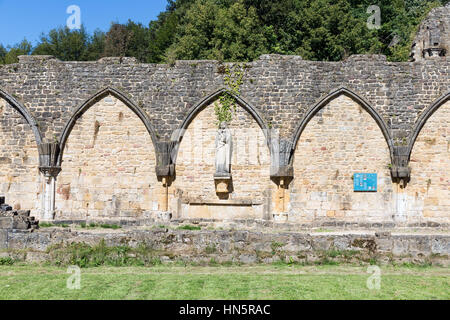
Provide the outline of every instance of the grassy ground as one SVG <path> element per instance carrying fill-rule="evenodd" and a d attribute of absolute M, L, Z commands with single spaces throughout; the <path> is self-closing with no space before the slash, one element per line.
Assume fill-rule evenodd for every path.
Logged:
<path fill-rule="evenodd" d="M 381 290 L 369 290 L 365 284 L 368 278 L 367 267 L 351 266 L 275 266 L 189 267 L 161 265 L 149 268 L 141 267 L 102 267 L 81 269 L 81 290 L 67 290 L 66 283 L 69 276 L 66 268 L 22 265 L 0 266 L 0 299 L 128 299 L 296 299 L 450 299 L 450 270 L 440 267 L 395 267 L 391 266 L 381 267 Z"/>

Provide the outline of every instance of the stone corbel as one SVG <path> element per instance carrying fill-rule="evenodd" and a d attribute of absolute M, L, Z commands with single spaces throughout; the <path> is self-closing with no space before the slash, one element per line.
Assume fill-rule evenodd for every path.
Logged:
<path fill-rule="evenodd" d="M 173 163 L 171 154 L 173 149 L 173 142 L 157 142 L 156 158 L 157 156 L 156 173 L 157 177 L 161 180 L 165 177 L 165 178 L 169 177 L 173 177 L 175 173 L 175 167 Z"/>
<path fill-rule="evenodd" d="M 393 181 L 399 183 L 403 188 L 409 182 L 411 173 L 411 169 L 409 166 L 409 150 L 407 146 L 394 146 L 394 157 L 393 162 L 390 168 L 391 170 L 391 174 Z"/>
<path fill-rule="evenodd" d="M 60 150 L 59 143 L 45 143 L 38 146 L 39 152 L 39 160 L 40 164 L 39 168 L 44 177 L 44 186 L 43 190 L 42 201 L 41 218 L 45 221 L 49 221 L 54 219 L 55 209 L 56 180 L 56 179 L 61 171 L 61 167 L 57 163 Z"/>
<path fill-rule="evenodd" d="M 272 139 L 271 142 L 271 155 L 272 159 L 271 164 L 271 178 L 276 180 L 281 179 L 286 181 L 290 181 L 293 177 L 293 168 L 291 164 L 291 159 L 293 152 L 292 146 L 293 146 L 292 142 L 284 140 Z"/>
<path fill-rule="evenodd" d="M 39 167 L 41 172 L 46 176 L 52 176 L 56 178 L 61 171 L 61 167 L 57 164 L 59 154 L 60 152 L 60 148 L 58 143 L 43 143 L 38 146 L 39 154 Z"/>
<path fill-rule="evenodd" d="M 161 200 L 160 207 L 160 211 L 167 213 L 169 210 L 169 188 L 172 182 L 173 178 L 175 174 L 175 167 L 173 163 L 171 154 L 173 149 L 173 143 L 169 142 L 157 142 L 157 148 L 156 152 L 157 162 L 155 170 L 158 180 L 162 183 L 164 190 L 163 196 Z"/>

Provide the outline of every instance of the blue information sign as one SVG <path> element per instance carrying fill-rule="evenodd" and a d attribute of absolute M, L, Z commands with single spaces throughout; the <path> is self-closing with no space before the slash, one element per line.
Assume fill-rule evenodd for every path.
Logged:
<path fill-rule="evenodd" d="M 377 174 L 375 173 L 355 173 L 354 176 L 354 191 L 371 192 L 376 192 L 377 190 Z"/>

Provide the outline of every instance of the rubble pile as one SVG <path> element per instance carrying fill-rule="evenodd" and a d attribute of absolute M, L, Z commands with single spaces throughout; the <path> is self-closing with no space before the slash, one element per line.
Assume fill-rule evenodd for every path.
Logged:
<path fill-rule="evenodd" d="M 30 216 L 30 210 L 15 210 L 9 205 L 5 203 L 5 197 L 0 196 L 0 229 L 8 229 L 27 230 L 31 229 L 33 230 L 39 228 L 39 221 L 34 219 L 35 217 Z"/>

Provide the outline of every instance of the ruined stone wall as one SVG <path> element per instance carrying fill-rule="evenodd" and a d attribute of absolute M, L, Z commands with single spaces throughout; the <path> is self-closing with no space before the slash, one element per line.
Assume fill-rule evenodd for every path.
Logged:
<path fill-rule="evenodd" d="M 12 207 L 17 210 L 21 209 L 28 210 L 40 208 L 41 180 L 38 167 L 39 165 L 37 146 L 34 135 L 30 127 L 22 116 L 2 98 L 0 98 L 0 194 L 5 196 Z"/>
<path fill-rule="evenodd" d="M 439 7 L 432 9 L 425 20 L 420 25 L 412 46 L 411 57 L 413 61 L 424 61 L 430 54 L 425 50 L 432 48 L 440 48 L 445 50 L 439 54 L 450 55 L 450 3 L 445 7 Z"/>
<path fill-rule="evenodd" d="M 108 96 L 95 104 L 84 113 L 82 117 L 78 119 L 70 135 L 63 154 L 62 170 L 57 181 L 56 219 L 63 219 L 68 218 L 77 219 L 124 217 L 142 218 L 145 213 L 158 208 L 158 186 L 155 171 L 156 160 L 152 141 L 146 128 L 142 122 L 124 103 L 112 96 Z"/>
<path fill-rule="evenodd" d="M 449 267 L 450 239 L 449 234 L 407 234 L 384 232 L 377 233 L 371 232 L 313 233 L 289 232 L 274 233 L 237 230 L 209 230 L 193 231 L 166 229 L 142 230 L 123 230 L 116 232 L 60 230 L 41 230 L 31 233 L 0 229 L 0 254 L 22 260 L 25 253 L 27 262 L 52 261 L 52 251 L 47 249 L 63 244 L 83 243 L 93 246 L 104 240 L 107 246 L 128 246 L 135 248 L 144 243 L 149 247 L 148 253 L 153 253 L 153 257 L 164 262 L 175 262 L 179 261 L 208 263 L 213 260 L 219 263 L 231 262 L 248 264 L 261 263 L 272 263 L 278 261 L 308 263 L 319 263 L 324 260 L 329 261 L 352 263 L 393 263 L 415 263 L 420 264 L 429 263 Z"/>
<path fill-rule="evenodd" d="M 326 219 L 337 219 L 343 221 L 387 221 L 392 220 L 393 204 L 393 185 L 390 175 L 389 165 L 391 160 L 387 143 L 378 125 L 368 112 L 359 103 L 344 95 L 340 95 L 316 113 L 303 132 L 297 145 L 294 157 L 294 180 L 291 187 L 289 220 L 301 222 L 311 222 Z M 373 173 L 378 173 L 378 192 L 353 192 L 353 174 L 358 172 Z"/>
<path fill-rule="evenodd" d="M 366 99 L 383 118 L 391 131 L 393 139 L 400 140 L 409 136 L 419 115 L 439 97 L 448 92 L 450 85 L 450 56 L 417 63 L 388 63 L 385 56 L 373 55 L 354 55 L 342 62 L 328 62 L 306 61 L 297 56 L 265 55 L 248 65 L 241 89 L 241 97 L 263 115 L 265 122 L 281 132 L 282 137 L 292 140 L 295 130 L 307 111 L 322 98 L 337 88 L 346 88 Z M 118 58 L 105 58 L 97 62 L 62 62 L 50 57 L 29 56 L 21 58 L 20 64 L 0 66 L 0 88 L 17 97 L 37 120 L 44 139 L 49 142 L 60 136 L 67 122 L 76 109 L 100 91 L 108 87 L 118 90 L 146 112 L 161 141 L 168 141 L 173 131 L 179 128 L 191 108 L 204 98 L 224 87 L 223 65 L 216 61 L 177 61 L 174 66 L 167 65 L 141 64 L 132 59 L 123 59 L 121 64 Z"/>
<path fill-rule="evenodd" d="M 258 60 L 245 64 L 245 71 L 238 101 L 240 106 L 231 125 L 236 143 L 232 166 L 233 190 L 227 198 L 216 194 L 214 178 L 214 139 L 217 126 L 212 103 L 224 92 L 225 65 L 217 61 L 177 61 L 172 65 L 142 64 L 131 58 L 104 58 L 95 62 L 63 62 L 49 56 L 21 56 L 17 64 L 0 66 L 0 108 L 0 191 L 15 208 L 31 209 L 38 218 L 42 210 L 52 215 L 52 175 L 56 176 L 56 219 L 131 217 L 138 218 L 161 213 L 168 206 L 173 216 L 184 217 L 272 219 L 274 214 L 284 214 L 291 221 L 396 221 L 408 223 L 449 223 L 449 200 L 448 104 L 439 105 L 450 97 L 450 56 L 445 54 L 410 62 L 388 62 L 383 55 L 353 55 L 344 61 L 334 62 L 306 61 L 298 56 L 262 55 Z M 433 10 L 423 25 L 435 28 L 431 35 L 439 38 L 440 45 L 447 43 L 449 6 Z M 351 177 L 355 172 L 378 173 L 378 193 L 357 193 L 353 191 Z M 176 139 L 179 128 L 191 130 L 181 142 Z M 263 130 L 270 131 L 269 148 L 261 142 Z M 170 177 L 167 199 L 164 186 L 165 177 Z M 426 28 L 418 33 L 417 39 L 424 39 Z M 63 156 L 55 158 L 58 148 L 63 149 Z M 41 183 L 43 173 L 50 183 Z"/>
<path fill-rule="evenodd" d="M 216 184 L 214 180 L 215 168 L 215 142 L 218 125 L 214 109 L 216 101 L 199 112 L 188 127 L 179 148 L 176 167 L 176 179 L 173 185 L 172 212 L 178 212 L 179 217 L 226 219 L 235 218 L 254 218 L 261 219 L 268 214 L 271 193 L 275 186 L 270 179 L 270 159 L 269 148 L 263 131 L 249 113 L 241 107 L 237 107 L 232 120 L 228 126 L 232 134 L 233 146 L 231 166 L 232 184 L 230 188 L 232 192 L 226 197 L 221 196 L 216 193 Z"/>
<path fill-rule="evenodd" d="M 422 129 L 416 141 L 412 152 L 410 165 L 412 170 L 411 180 L 406 188 L 407 206 L 408 218 L 423 221 L 431 220 L 434 221 L 448 221 L 450 213 L 450 103 L 448 100 L 444 105 L 440 106 L 438 110 L 428 119 L 425 125 Z"/>

